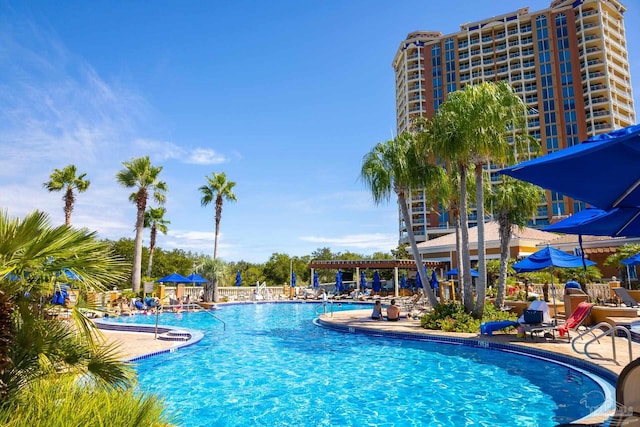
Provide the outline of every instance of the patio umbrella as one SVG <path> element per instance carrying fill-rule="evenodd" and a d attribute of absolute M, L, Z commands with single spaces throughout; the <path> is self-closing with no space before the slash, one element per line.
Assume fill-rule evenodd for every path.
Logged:
<path fill-rule="evenodd" d="M 403 288 L 403 289 L 408 287 L 407 280 L 405 274 L 402 274 L 400 282 L 400 287 Z"/>
<path fill-rule="evenodd" d="M 456 268 L 453 269 L 446 272 L 445 273 L 446 276 L 458 276 L 458 269 Z M 473 269 L 471 269 L 471 276 L 474 277 L 479 277 L 479 274 L 477 270 Z"/>
<path fill-rule="evenodd" d="M 555 288 L 553 282 L 553 267 L 564 268 L 573 268 L 582 267 L 583 263 L 588 266 L 595 265 L 595 262 L 588 260 L 583 260 L 582 257 L 572 255 L 552 247 L 548 246 L 543 249 L 538 251 L 511 266 L 517 273 L 532 272 L 550 268 L 551 276 L 551 287 L 554 303 L 554 318 L 557 314 L 556 305 Z"/>
<path fill-rule="evenodd" d="M 381 280 L 377 269 L 376 271 L 375 269 L 373 279 L 372 290 L 376 292 L 380 292 L 381 288 Z"/>
<path fill-rule="evenodd" d="M 294 272 L 292 272 L 291 279 L 291 285 L 292 287 L 296 287 L 296 273 Z"/>
<path fill-rule="evenodd" d="M 338 293 L 338 294 L 342 292 L 342 274 L 340 270 L 338 270 L 336 274 L 336 280 L 335 284 L 336 288 L 336 293 Z"/>
<path fill-rule="evenodd" d="M 423 288 L 423 287 L 420 276 L 417 272 L 416 277 L 416 288 Z"/>
<path fill-rule="evenodd" d="M 235 286 L 241 286 L 242 282 L 241 274 L 240 270 L 237 270 L 235 282 Z"/>
<path fill-rule="evenodd" d="M 640 254 L 635 254 L 637 255 L 634 255 L 621 261 L 621 263 L 630 266 L 635 266 L 640 265 Z"/>
<path fill-rule="evenodd" d="M 500 173 L 558 192 L 605 210 L 621 207 L 640 207 L 640 171 L 637 166 L 640 162 L 640 125 L 634 125 L 607 133 L 595 136 L 577 145 L 503 169 Z"/>
<path fill-rule="evenodd" d="M 583 235 L 605 236 L 620 237 L 618 236 L 633 237 L 640 237 L 640 208 L 615 208 L 608 211 L 596 208 L 588 208 L 572 215 L 565 219 L 544 228 L 544 231 Z"/>
<path fill-rule="evenodd" d="M 318 288 L 319 286 L 319 279 L 317 271 L 314 271 L 313 278 L 313 286 L 314 288 Z"/>
<path fill-rule="evenodd" d="M 208 283 L 207 279 L 195 273 L 192 274 L 186 277 L 189 281 L 190 283 L 194 284 L 201 285 L 204 283 Z"/>
<path fill-rule="evenodd" d="M 82 279 L 79 275 L 75 273 L 71 270 L 67 268 L 63 268 L 57 275 L 57 276 L 64 275 L 70 280 L 81 281 Z"/>
<path fill-rule="evenodd" d="M 435 270 L 432 270 L 431 278 L 430 280 L 430 284 L 432 289 L 437 290 L 439 286 L 439 284 Z"/>
<path fill-rule="evenodd" d="M 190 283 L 191 281 L 187 278 L 179 274 L 174 272 L 174 273 L 159 279 L 155 281 L 157 282 L 164 283 Z"/>
<path fill-rule="evenodd" d="M 361 271 L 360 278 L 360 286 L 363 292 L 366 290 L 367 283 L 366 276 L 364 271 Z"/>

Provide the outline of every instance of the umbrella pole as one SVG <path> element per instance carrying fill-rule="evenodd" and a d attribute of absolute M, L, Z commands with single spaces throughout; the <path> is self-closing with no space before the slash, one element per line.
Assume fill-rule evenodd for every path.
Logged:
<path fill-rule="evenodd" d="M 553 268 L 550 269 L 551 274 L 551 278 L 550 279 L 552 294 L 554 310 L 554 325 L 557 325 L 557 312 L 556 295 L 556 291 L 553 279 Z"/>

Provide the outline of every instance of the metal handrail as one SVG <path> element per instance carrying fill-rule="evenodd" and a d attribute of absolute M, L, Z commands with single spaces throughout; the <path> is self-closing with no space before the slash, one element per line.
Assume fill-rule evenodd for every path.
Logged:
<path fill-rule="evenodd" d="M 572 348 L 577 353 L 582 353 L 591 359 L 595 359 L 588 352 L 587 347 L 595 341 L 599 342 L 599 338 L 607 336 L 611 336 L 612 342 L 613 359 L 603 358 L 599 358 L 605 360 L 612 360 L 617 363 L 617 356 L 615 340 L 616 334 L 613 332 L 620 331 L 624 331 L 628 343 L 629 359 L 631 361 L 633 360 L 632 353 L 632 340 L 630 331 L 626 328 L 622 326 L 613 326 L 606 322 L 600 322 L 600 323 L 590 328 L 586 331 L 575 337 L 572 341 Z M 595 337 L 584 344 L 582 352 L 578 351 L 575 346 L 576 339 L 584 337 L 587 333 L 592 333 Z M 594 332 L 596 329 L 600 331 L 599 336 Z M 606 326 L 605 330 L 601 329 Z"/>
<path fill-rule="evenodd" d="M 318 316 L 323 313 L 319 313 L 320 309 L 324 309 L 324 314 L 327 314 L 326 307 L 329 303 L 330 305 L 330 314 L 332 318 L 333 316 L 334 310 L 333 301 L 329 300 L 325 301 L 327 302 L 324 301 L 316 308 L 315 313 Z"/>
<path fill-rule="evenodd" d="M 214 318 L 219 321 L 223 324 L 223 331 L 226 331 L 226 322 L 223 321 L 223 320 L 216 316 L 208 310 L 205 310 L 205 312 L 212 316 Z"/>

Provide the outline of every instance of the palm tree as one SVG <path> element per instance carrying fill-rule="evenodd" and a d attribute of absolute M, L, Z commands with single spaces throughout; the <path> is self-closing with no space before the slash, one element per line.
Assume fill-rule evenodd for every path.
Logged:
<path fill-rule="evenodd" d="M 500 247 L 500 262 L 498 278 L 498 290 L 495 302 L 495 307 L 503 307 L 506 291 L 506 282 L 509 254 L 509 247 L 514 225 L 521 227 L 525 227 L 527 223 L 535 214 L 539 203 L 544 200 L 544 192 L 541 188 L 526 182 L 513 179 L 507 176 L 503 176 L 502 181 L 492 187 L 486 199 L 487 208 L 492 212 L 499 225 Z"/>
<path fill-rule="evenodd" d="M 199 187 L 199 191 L 202 193 L 201 204 L 203 207 L 208 205 L 215 200 L 215 237 L 213 258 L 217 259 L 217 252 L 220 223 L 223 203 L 225 199 L 229 201 L 237 201 L 236 197 L 232 190 L 236 183 L 231 181 L 227 181 L 225 172 L 217 174 L 213 172 L 211 177 L 206 176 L 207 184 Z"/>
<path fill-rule="evenodd" d="M 480 84 L 467 86 L 462 90 L 450 94 L 448 99 L 440 108 L 434 118 L 440 117 L 442 122 L 438 134 L 443 137 L 437 143 L 436 153 L 444 158 L 452 160 L 459 170 L 461 178 L 461 214 L 463 223 L 462 244 L 464 267 L 463 272 L 465 289 L 470 291 L 471 283 L 468 235 L 464 225 L 468 226 L 466 203 L 466 176 L 472 167 L 475 175 L 477 224 L 478 228 L 478 270 L 480 274 L 476 286 L 477 297 L 474 308 L 470 292 L 465 292 L 465 310 L 473 312 L 474 317 L 480 318 L 483 314 L 486 295 L 486 267 L 484 233 L 484 188 L 486 181 L 484 170 L 489 163 L 506 164 L 513 161 L 515 153 L 524 149 L 528 151 L 531 144 L 535 144 L 535 140 L 526 134 L 526 121 L 527 106 L 506 82 L 484 82 Z"/>
<path fill-rule="evenodd" d="M 361 176 L 370 190 L 376 204 L 389 200 L 392 193 L 396 194 L 398 204 L 408 231 L 407 235 L 409 240 L 413 257 L 422 283 L 429 283 L 429 279 L 425 273 L 415 239 L 415 237 L 411 231 L 411 218 L 408 211 L 406 198 L 410 191 L 410 187 L 419 188 L 430 186 L 434 182 L 444 179 L 444 172 L 442 168 L 427 163 L 426 158 L 413 134 L 404 133 L 384 143 L 378 143 L 371 152 L 365 155 L 361 169 Z M 425 290 L 430 304 L 435 307 L 437 300 L 431 288 L 426 285 Z"/>
<path fill-rule="evenodd" d="M 150 208 L 144 215 L 144 227 L 151 229 L 150 233 L 149 256 L 147 272 L 147 276 L 150 277 L 152 269 L 153 255 L 156 244 L 157 230 L 166 235 L 168 231 L 167 225 L 171 223 L 163 217 L 167 210 L 163 207 L 159 207 L 157 208 Z"/>
<path fill-rule="evenodd" d="M 121 185 L 127 188 L 136 188 L 136 191 L 130 195 L 130 201 L 136 204 L 137 212 L 135 227 L 136 232 L 135 243 L 135 250 L 133 260 L 132 285 L 133 292 L 140 293 L 141 277 L 142 251 L 142 244 L 144 224 L 144 216 L 148 199 L 150 193 L 153 193 L 153 197 L 156 202 L 160 204 L 164 203 L 166 199 L 165 193 L 167 189 L 166 183 L 157 179 L 163 167 L 154 167 L 151 163 L 149 157 L 145 157 L 135 158 L 128 162 L 123 162 L 125 168 L 117 173 L 116 178 Z"/>
<path fill-rule="evenodd" d="M 112 255 L 107 242 L 98 241 L 95 234 L 84 229 L 76 230 L 66 226 L 51 227 L 47 215 L 34 211 L 22 220 L 9 218 L 2 210 L 0 218 L 0 401 L 36 379 L 55 373 L 73 375 L 88 374 L 94 379 L 118 386 L 128 385 L 130 374 L 126 366 L 118 362 L 112 349 L 97 345 L 90 324 L 78 311 L 74 312 L 75 327 L 60 320 L 45 320 L 40 300 L 52 293 L 60 275 L 65 268 L 83 279 L 77 283 L 85 293 L 89 289 L 105 289 L 124 279 L 125 263 Z"/>
<path fill-rule="evenodd" d="M 63 169 L 54 169 L 50 176 L 50 180 L 42 185 L 50 192 L 64 190 L 65 192 L 62 199 L 65 203 L 64 209 L 65 217 L 65 225 L 71 225 L 71 214 L 73 210 L 73 206 L 75 201 L 74 189 L 80 193 L 86 191 L 90 185 L 90 181 L 85 179 L 86 173 L 76 176 L 77 171 L 76 166 L 72 164 L 67 166 Z"/>
<path fill-rule="evenodd" d="M 196 266 L 195 270 L 201 275 L 209 280 L 209 282 L 204 284 L 204 298 L 205 302 L 212 302 L 210 301 L 218 302 L 219 298 L 218 291 L 218 286 L 219 282 L 224 282 L 228 272 L 228 267 L 222 260 L 209 257 L 203 257 Z"/>

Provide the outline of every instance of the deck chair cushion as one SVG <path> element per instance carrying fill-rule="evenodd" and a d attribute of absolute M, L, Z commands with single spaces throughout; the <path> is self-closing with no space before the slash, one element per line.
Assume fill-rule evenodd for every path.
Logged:
<path fill-rule="evenodd" d="M 535 310 L 527 309 L 523 311 L 524 319 L 524 323 L 529 324 L 539 324 L 543 323 L 543 311 L 539 310 Z"/>

